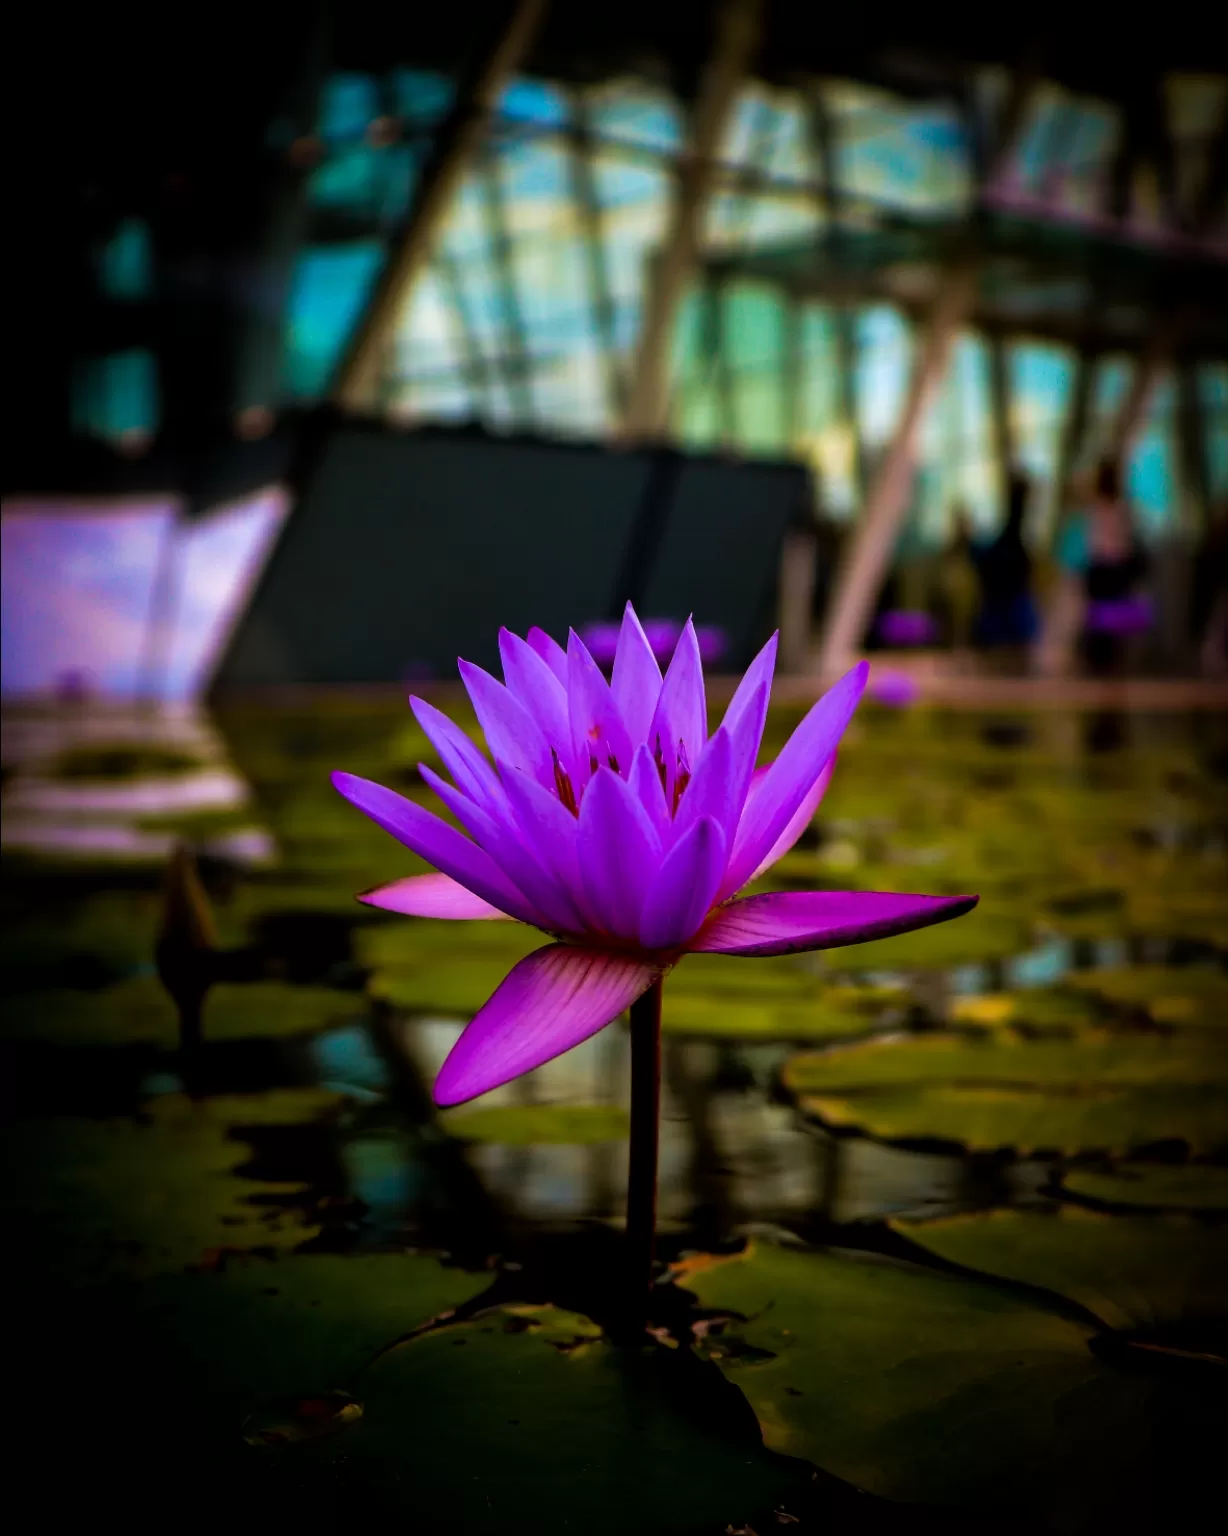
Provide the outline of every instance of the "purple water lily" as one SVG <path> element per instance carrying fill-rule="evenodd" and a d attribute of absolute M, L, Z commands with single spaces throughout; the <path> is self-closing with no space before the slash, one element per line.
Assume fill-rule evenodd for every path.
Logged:
<path fill-rule="evenodd" d="M 445 1106 L 471 1099 L 537 1067 L 596 1033 L 650 991 L 688 953 L 765 956 L 828 948 L 896 934 L 957 916 L 973 907 L 977 897 L 826 891 L 737 895 L 791 848 L 813 817 L 833 770 L 837 745 L 867 682 L 864 662 L 845 676 L 809 711 L 774 762 L 756 770 L 778 643 L 773 636 L 742 678 L 718 730 L 709 738 L 701 656 L 694 626 L 687 622 L 663 678 L 650 642 L 628 603 L 609 683 L 574 631 L 565 650 L 538 628 L 522 639 L 503 629 L 499 637 L 504 683 L 463 660 L 459 666 L 494 765 L 456 724 L 420 698 L 410 704 L 453 782 L 423 764 L 419 770 L 465 833 L 391 790 L 344 772 L 332 776 L 338 791 L 437 870 L 367 892 L 361 900 L 392 912 L 435 918 L 520 920 L 555 939 L 518 963 L 463 1032 L 438 1075 L 434 1097 Z"/>

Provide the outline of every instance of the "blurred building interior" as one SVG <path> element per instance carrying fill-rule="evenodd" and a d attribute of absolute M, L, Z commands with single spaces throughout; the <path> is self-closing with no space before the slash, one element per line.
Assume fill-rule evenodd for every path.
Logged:
<path fill-rule="evenodd" d="M 984 540 L 1004 523 L 1012 472 L 1030 478 L 1026 533 L 1041 587 L 1087 476 L 1103 458 L 1119 461 L 1159 613 L 1142 664 L 1173 673 L 1198 667 L 1198 586 L 1228 495 L 1228 72 L 1198 27 L 1112 28 L 1077 15 L 1029 31 L 1014 12 L 890 20 L 873 7 L 824 12 L 775 0 L 589 7 L 516 0 L 455 8 L 224 6 L 179 45 L 175 21 L 110 10 L 87 21 L 69 60 L 50 27 L 33 54 L 56 69 L 67 101 L 16 178 L 22 217 L 10 293 L 10 447 L 5 470 L 5 693 L 44 691 L 71 666 L 91 666 L 103 688 L 199 692 L 219 667 L 239 678 L 247 598 L 287 569 L 299 513 L 319 504 L 322 449 L 353 418 L 375 439 L 502 443 L 472 463 L 464 495 L 497 503 L 509 453 L 604 444 L 589 468 L 604 485 L 612 455 L 647 455 L 641 488 L 583 620 L 604 619 L 649 579 L 632 546 L 656 539 L 663 605 L 697 601 L 677 573 L 705 542 L 701 518 L 670 544 L 661 481 L 673 454 L 708 470 L 728 569 L 764 566 L 713 619 L 738 631 L 738 657 L 783 602 L 793 670 L 824 669 L 866 645 L 876 610 L 934 608 L 935 567 L 960 528 Z M 364 508 L 347 540 L 346 494 L 364 495 L 358 475 L 335 487 L 331 554 L 362 582 Z M 400 675 L 392 659 L 334 657 L 307 680 L 371 681 Z M 803 465 L 805 494 L 778 508 L 744 468 Z M 287 600 L 301 615 L 319 601 L 319 561 Z M 531 497 L 522 503 L 525 551 L 540 545 L 557 507 L 537 526 Z M 594 492 L 560 470 L 577 530 Z M 107 670 L 102 634 L 124 630 L 123 659 Z M 423 528 L 453 515 L 427 496 L 416 513 Z"/>

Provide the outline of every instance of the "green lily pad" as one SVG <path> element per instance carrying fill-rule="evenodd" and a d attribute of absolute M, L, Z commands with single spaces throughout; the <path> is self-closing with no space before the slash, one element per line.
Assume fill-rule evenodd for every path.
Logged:
<path fill-rule="evenodd" d="M 1211 966 L 1184 967 L 1137 966 L 1104 969 L 1076 975 L 1071 978 L 1070 985 L 1115 1005 L 1144 1007 L 1157 1023 L 1183 1028 L 1187 1026 L 1209 1028 L 1228 1027 L 1228 973 Z"/>
<path fill-rule="evenodd" d="M 682 1266 L 678 1278 L 707 1308 L 736 1318 L 700 1344 L 750 1399 L 770 1448 L 807 1459 L 862 1488 L 893 1499 L 1047 1521 L 1064 1530 L 1134 1528 L 1133 1520 L 1149 1471 L 1151 1386 L 1144 1378 L 1108 1368 L 1088 1349 L 1091 1328 L 983 1281 L 866 1255 L 791 1250 L 755 1242 L 744 1254 Z"/>
<path fill-rule="evenodd" d="M 307 1192 L 302 1184 L 243 1178 L 236 1171 L 251 1159 L 250 1148 L 233 1134 L 236 1127 L 308 1125 L 334 1115 L 343 1101 L 337 1095 L 311 1089 L 193 1101 L 179 1094 L 154 1098 L 140 1120 L 14 1120 L 0 1135 L 7 1167 L 23 1171 L 20 1180 L 11 1180 L 5 1211 L 18 1230 L 36 1230 L 40 1239 L 31 1261 L 36 1269 L 66 1283 L 93 1281 L 112 1275 L 145 1276 L 218 1262 L 226 1253 L 294 1248 L 319 1232 L 295 1198 Z"/>
<path fill-rule="evenodd" d="M 342 1486 L 346 1500 L 423 1530 L 450 1528 L 477 1535 L 511 1530 L 582 1531 L 596 1536 L 714 1530 L 738 1526 L 781 1501 L 806 1475 L 775 1462 L 754 1440 L 730 1439 L 695 1422 L 678 1400 L 676 1381 L 691 1363 L 661 1350 L 616 1349 L 584 1318 L 550 1308 L 482 1313 L 472 1321 L 419 1335 L 381 1356 L 359 1380 L 364 1417 L 346 1432 L 269 1458 L 300 1480 L 308 1467 Z"/>
<path fill-rule="evenodd" d="M 439 1116 L 440 1126 L 457 1139 L 510 1146 L 557 1145 L 586 1145 L 626 1139 L 629 1133 L 629 1120 L 626 1111 L 612 1106 L 588 1105 L 531 1105 L 443 1111 Z"/>
<path fill-rule="evenodd" d="M 1000 1030 L 987 1037 L 936 1035 L 886 1042 L 872 1042 L 794 1057 L 785 1067 L 785 1082 L 808 1110 L 834 1126 L 854 1126 L 887 1140 L 946 1140 L 980 1150 L 1060 1151 L 1101 1150 L 1124 1152 L 1161 1140 L 1181 1139 L 1197 1154 L 1228 1142 L 1228 1059 L 1202 1031 L 1174 1037 L 1085 1035 L 1072 1040 L 1024 1041 Z"/>
<path fill-rule="evenodd" d="M 0 1009 L 4 1037 L 64 1045 L 149 1044 L 171 1049 L 178 1043 L 178 1018 L 170 997 L 154 977 L 137 977 L 93 992 L 62 989 L 26 993 L 5 999 Z M 205 1001 L 203 1030 L 205 1041 L 308 1034 L 366 1012 L 363 997 L 322 987 L 297 986 L 278 982 L 256 982 L 248 984 L 221 984 L 211 989 Z"/>
<path fill-rule="evenodd" d="M 1154 1333 L 1175 1325 L 1228 1318 L 1228 1232 L 1181 1217 L 1114 1217 L 1066 1206 L 1051 1212 L 1000 1211 L 921 1222 L 892 1221 L 891 1225 L 940 1258 L 991 1275 L 1044 1288 L 1079 1302 L 1110 1328 Z"/>
<path fill-rule="evenodd" d="M 1155 1209 L 1228 1212 L 1228 1168 L 1194 1163 L 1176 1166 L 1135 1163 L 1108 1169 L 1076 1167 L 1064 1173 L 1061 1188 L 1073 1195 L 1103 1204 L 1134 1206 Z"/>

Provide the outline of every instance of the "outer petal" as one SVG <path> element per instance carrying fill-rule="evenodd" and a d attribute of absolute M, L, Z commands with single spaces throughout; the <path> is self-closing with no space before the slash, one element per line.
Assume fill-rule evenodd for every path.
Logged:
<path fill-rule="evenodd" d="M 528 644 L 549 666 L 560 682 L 566 687 L 567 677 L 567 664 L 565 651 L 556 641 L 538 626 L 533 626 L 528 630 L 526 639 Z"/>
<path fill-rule="evenodd" d="M 687 948 L 693 952 L 715 952 L 746 956 L 767 956 L 850 945 L 921 928 L 964 914 L 980 900 L 974 895 L 943 897 L 899 893 L 823 892 L 777 893 L 753 896 L 716 910 Z"/>
<path fill-rule="evenodd" d="M 523 640 L 504 628 L 499 632 L 499 646 L 506 684 L 511 693 L 523 704 L 542 729 L 550 746 L 556 748 L 565 766 L 570 760 L 570 739 L 566 690 L 546 661 Z"/>
<path fill-rule="evenodd" d="M 730 702 L 722 723 L 733 732 L 747 712 L 757 714 L 761 708 L 766 714 L 766 699 L 762 706 L 756 701 L 759 688 L 765 686 L 770 694 L 778 646 L 778 633 L 774 633 L 755 658 L 741 680 Z M 759 746 L 757 741 L 755 748 L 756 754 Z"/>
<path fill-rule="evenodd" d="M 430 918 L 463 920 L 488 919 L 507 919 L 507 914 L 492 906 L 446 875 L 435 873 L 405 878 L 360 894 L 356 899 L 369 906 L 406 915 Z"/>
<path fill-rule="evenodd" d="M 441 779 L 427 765 L 419 764 L 419 771 L 424 780 L 456 816 L 506 877 L 548 921 L 546 925 L 551 931 L 575 933 L 581 931 L 584 925 L 566 890 L 553 872 L 522 839 L 508 809 L 501 815 L 490 815 Z"/>
<path fill-rule="evenodd" d="M 644 905 L 661 863 L 661 847 L 654 828 L 630 787 L 608 767 L 599 767 L 589 785 L 580 809 L 578 847 L 581 875 L 590 908 L 605 932 L 636 942 Z"/>
<path fill-rule="evenodd" d="M 591 760 L 608 767 L 611 756 L 617 764 L 620 775 L 629 773 L 633 752 L 632 744 L 608 683 L 581 639 L 573 629 L 568 636 L 568 700 L 574 771 L 583 783 L 587 783 Z"/>
<path fill-rule="evenodd" d="M 458 787 L 472 800 L 492 812 L 504 802 L 503 791 L 496 773 L 480 750 L 460 728 L 446 716 L 424 700 L 411 696 L 409 701 L 413 713 Z"/>
<path fill-rule="evenodd" d="M 693 824 L 667 855 L 647 897 L 640 923 L 640 940 L 646 949 L 672 949 L 692 937 L 703 922 L 716 892 L 725 867 L 726 841 L 721 827 L 714 818 L 704 817 Z"/>
<path fill-rule="evenodd" d="M 553 783 L 553 765 L 549 744 L 541 727 L 521 702 L 500 683 L 482 669 L 462 660 L 457 665 L 489 747 L 497 763 L 509 765 L 530 773 L 547 787 Z"/>
<path fill-rule="evenodd" d="M 527 1072 L 585 1040 L 614 1019 L 652 985 L 662 972 L 659 968 L 630 957 L 565 945 L 542 947 L 518 963 L 463 1032 L 440 1071 L 433 1093 L 439 1105 L 453 1105 L 472 1098 Z"/>
<path fill-rule="evenodd" d="M 537 912 L 485 852 L 451 826 L 394 791 L 351 774 L 340 772 L 332 774 L 332 784 L 342 795 L 403 844 L 487 902 L 515 918 L 534 926 L 548 928 L 550 924 Z"/>
<path fill-rule="evenodd" d="M 624 612 L 612 673 L 611 691 L 633 745 L 637 747 L 646 741 L 662 685 L 661 673 L 650 643 L 629 601 Z"/>
<path fill-rule="evenodd" d="M 721 893 L 723 898 L 740 889 L 779 841 L 815 783 L 816 776 L 834 752 L 865 687 L 869 667 L 863 662 L 849 672 L 816 703 L 793 733 L 781 753 L 755 789 L 743 813 Z"/>
<path fill-rule="evenodd" d="M 787 853 L 791 850 L 813 818 L 824 796 L 836 764 L 837 754 L 833 754 L 817 778 L 785 830 L 769 852 L 748 878 L 748 882 L 757 879 Z"/>
<path fill-rule="evenodd" d="M 667 792 L 672 800 L 677 759 L 680 753 L 685 760 L 687 772 L 694 772 L 707 739 L 706 704 L 701 660 L 693 623 L 689 619 L 676 646 L 663 683 L 660 696 L 649 731 L 648 744 L 655 754 L 659 742 L 667 773 Z"/>

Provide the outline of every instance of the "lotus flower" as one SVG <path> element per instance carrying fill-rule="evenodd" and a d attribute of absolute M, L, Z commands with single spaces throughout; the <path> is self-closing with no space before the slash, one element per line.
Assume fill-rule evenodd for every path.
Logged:
<path fill-rule="evenodd" d="M 525 639 L 500 631 L 504 682 L 463 660 L 458 665 L 494 763 L 446 716 L 419 698 L 409 702 L 452 780 L 421 764 L 421 775 L 466 832 L 389 789 L 344 772 L 333 775 L 334 786 L 350 801 L 439 872 L 399 880 L 359 898 L 375 908 L 435 919 L 518 919 L 554 939 L 518 963 L 463 1032 L 439 1073 L 434 1096 L 443 1106 L 468 1100 L 531 1070 L 585 1040 L 623 1013 L 690 952 L 760 957 L 833 947 L 891 935 L 957 916 L 974 906 L 977 897 L 822 891 L 737 896 L 791 848 L 815 814 L 833 769 L 837 745 L 867 682 L 865 663 L 850 671 L 808 712 L 774 763 L 756 770 L 778 643 L 773 636 L 744 675 L 717 731 L 709 738 L 700 651 L 694 627 L 687 622 L 663 679 L 648 638 L 628 604 L 609 683 L 574 631 L 565 650 L 538 628 Z"/>

